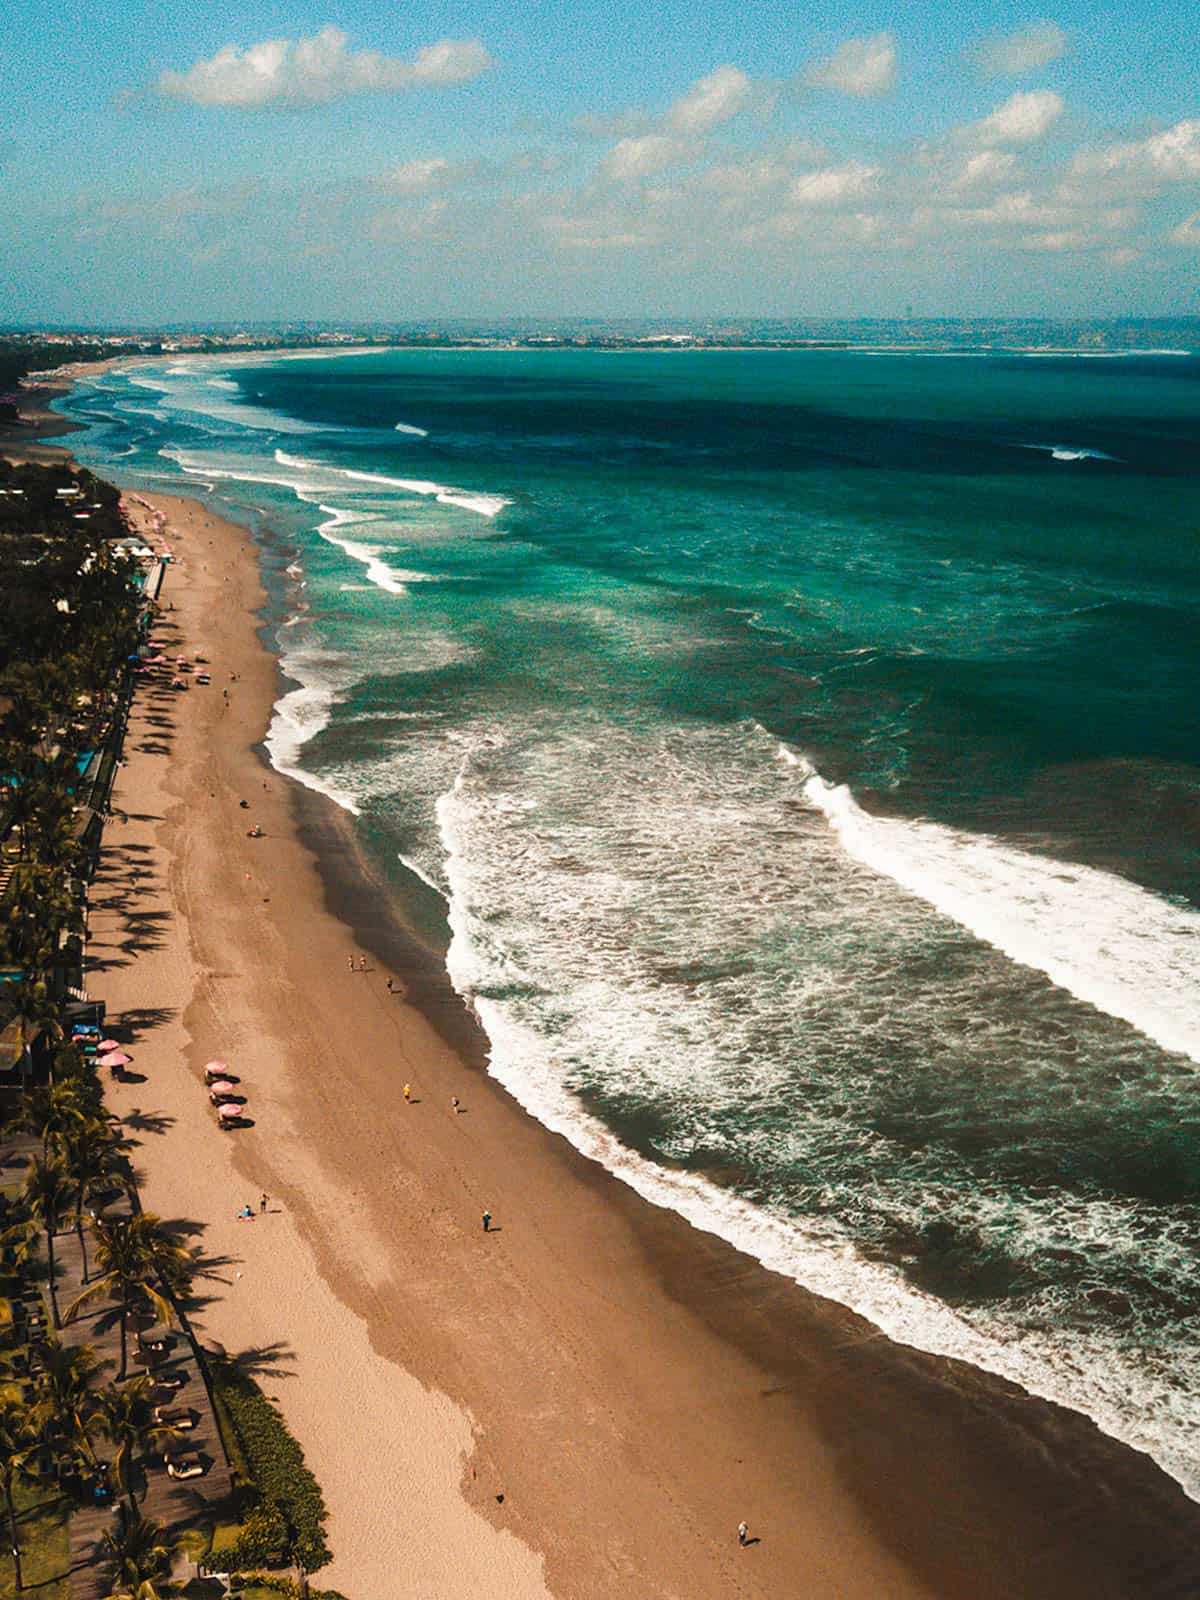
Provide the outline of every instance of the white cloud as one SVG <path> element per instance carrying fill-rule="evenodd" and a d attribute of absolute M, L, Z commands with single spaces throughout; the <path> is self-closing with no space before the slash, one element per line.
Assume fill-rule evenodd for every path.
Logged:
<path fill-rule="evenodd" d="M 810 86 L 829 88 L 854 97 L 869 98 L 885 95 L 894 87 L 897 74 L 897 54 L 895 38 L 890 31 L 844 41 L 828 58 L 809 67 L 803 79 Z"/>
<path fill-rule="evenodd" d="M 1016 158 L 1011 152 L 992 149 L 973 153 L 966 158 L 950 185 L 955 190 L 975 189 L 998 183 L 1011 176 L 1016 166 Z"/>
<path fill-rule="evenodd" d="M 683 134 L 703 134 L 726 122 L 746 107 L 754 91 L 750 78 L 734 65 L 723 65 L 699 80 L 671 107 L 668 117 L 671 126 Z"/>
<path fill-rule="evenodd" d="M 698 180 L 701 187 L 727 197 L 742 197 L 773 189 L 781 189 L 795 174 L 798 167 L 811 167 L 827 158 L 828 152 L 824 146 L 810 141 L 790 140 L 753 153 L 746 153 L 738 159 L 713 164 Z"/>
<path fill-rule="evenodd" d="M 693 142 L 668 135 L 653 134 L 641 137 L 621 139 L 609 152 L 601 166 L 604 176 L 617 181 L 626 181 L 650 175 L 692 159 L 698 148 Z"/>
<path fill-rule="evenodd" d="M 604 114 L 585 113 L 576 117 L 571 124 L 572 131 L 586 138 L 608 140 L 617 138 L 634 137 L 653 131 L 656 120 L 642 109 L 625 109 L 614 113 Z"/>
<path fill-rule="evenodd" d="M 1066 229 L 1027 236 L 1022 242 L 1026 249 L 1049 253 L 1058 253 L 1085 248 L 1092 242 L 1086 232 L 1078 229 Z"/>
<path fill-rule="evenodd" d="M 1172 243 L 1188 246 L 1195 248 L 1200 248 L 1200 211 L 1176 226 L 1171 232 L 1169 236 Z"/>
<path fill-rule="evenodd" d="M 788 170 L 774 157 L 766 156 L 746 161 L 714 165 L 703 175 L 704 186 L 723 195 L 747 195 L 778 186 L 788 177 Z"/>
<path fill-rule="evenodd" d="M 159 93 L 198 105 L 246 108 L 274 105 L 289 106 L 322 103 L 357 93 L 455 85 L 476 77 L 492 65 L 492 59 L 480 40 L 444 39 L 420 49 L 410 61 L 369 50 L 351 51 L 347 33 L 330 24 L 310 38 L 268 40 L 243 49 L 229 44 L 210 58 L 198 60 L 184 72 L 165 70 L 154 84 Z"/>
<path fill-rule="evenodd" d="M 1119 143 L 1098 151 L 1084 152 L 1077 156 L 1072 167 L 1073 172 L 1082 174 L 1137 173 L 1168 179 L 1186 179 L 1200 177 L 1200 120 L 1183 120 L 1162 132 L 1139 141 Z"/>
<path fill-rule="evenodd" d="M 660 235 L 655 228 L 648 226 L 634 226 L 614 216 L 566 216 L 553 214 L 540 219 L 540 226 L 560 248 L 588 251 L 650 247 L 660 242 Z"/>
<path fill-rule="evenodd" d="M 1057 93 L 1047 90 L 1015 92 L 994 111 L 968 130 L 969 136 L 977 143 L 986 146 L 1028 144 L 1042 138 L 1063 112 L 1065 103 Z"/>
<path fill-rule="evenodd" d="M 412 159 L 393 168 L 386 180 L 390 187 L 409 193 L 419 193 L 446 181 L 451 173 L 451 163 L 444 158 Z"/>
<path fill-rule="evenodd" d="M 1042 21 L 986 41 L 979 46 L 976 54 L 980 67 L 987 75 L 997 77 L 1019 77 L 1062 58 L 1070 48 L 1069 36 L 1057 25 L 1049 21 Z"/>
<path fill-rule="evenodd" d="M 840 167 L 818 170 L 799 177 L 792 184 L 789 196 L 791 204 L 807 207 L 833 204 L 847 198 L 859 196 L 874 188 L 882 169 L 867 166 L 857 161 L 851 161 Z"/>

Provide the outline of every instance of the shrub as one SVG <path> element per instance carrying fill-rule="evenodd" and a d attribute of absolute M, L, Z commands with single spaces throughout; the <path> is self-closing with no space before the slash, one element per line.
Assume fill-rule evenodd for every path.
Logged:
<path fill-rule="evenodd" d="M 262 1502 L 250 1509 L 237 1533 L 237 1538 L 218 1553 L 227 1570 L 248 1570 L 263 1566 L 283 1564 L 286 1560 L 287 1526 L 282 1515 L 274 1505 L 268 1502 Z"/>
<path fill-rule="evenodd" d="M 240 1558 L 249 1533 L 254 1544 L 269 1543 L 272 1555 L 281 1553 L 308 1572 L 315 1572 L 331 1559 L 323 1531 L 327 1513 L 317 1481 L 306 1465 L 300 1445 L 290 1436 L 280 1414 L 253 1382 L 229 1362 L 212 1363 L 213 1388 L 233 1435 L 233 1455 L 244 1461 L 258 1501 L 246 1518 L 238 1544 Z M 268 1525 L 273 1533 L 277 1525 L 270 1518 L 278 1518 L 278 1538 L 267 1539 Z M 238 1560 L 241 1566 L 255 1564 L 249 1556 Z M 253 1522 L 260 1512 L 264 1520 Z"/>
<path fill-rule="evenodd" d="M 291 1600 L 300 1600 L 304 1593 L 300 1585 L 293 1579 L 279 1575 L 254 1574 L 240 1593 L 244 1600 L 262 1600 L 263 1595 L 285 1595 Z M 307 1600 L 346 1600 L 338 1591 L 309 1588 Z M 236 1585 L 232 1591 L 235 1596 L 240 1595 Z"/>

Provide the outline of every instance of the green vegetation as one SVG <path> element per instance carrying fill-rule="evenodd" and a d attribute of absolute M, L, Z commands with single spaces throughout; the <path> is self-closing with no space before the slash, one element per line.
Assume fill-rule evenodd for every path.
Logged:
<path fill-rule="evenodd" d="M 84 923 L 82 889 L 92 848 L 82 801 L 104 804 L 91 785 L 85 794 L 79 767 L 119 735 L 128 680 L 125 668 L 137 641 L 141 606 L 135 567 L 114 542 L 128 533 L 115 490 L 86 473 L 63 467 L 13 467 L 0 460 L 0 966 L 21 975 L 21 981 L 0 984 L 0 1030 L 19 1052 L 32 1040 L 57 1027 L 56 1006 L 69 967 L 75 967 Z"/>
<path fill-rule="evenodd" d="M 179 1293 L 188 1288 L 193 1268 L 192 1256 L 173 1240 L 159 1218 L 149 1213 L 138 1213 L 130 1217 L 100 1218 L 93 1224 L 96 1263 L 99 1274 L 67 1308 L 66 1320 L 73 1320 L 83 1308 L 98 1299 L 108 1299 L 120 1305 L 120 1361 L 118 1380 L 126 1379 L 128 1356 L 127 1327 L 132 1310 L 146 1310 L 164 1325 L 174 1321 L 173 1305 L 160 1286 Z"/>
<path fill-rule="evenodd" d="M 19 381 L 31 372 L 38 372 L 73 363 L 101 360 L 114 355 L 134 353 L 131 349 L 100 339 L 75 339 L 50 342 L 36 335 L 0 335 L 0 391 L 8 391 L 7 398 L 14 399 Z M 161 341 L 152 341 L 145 346 L 147 353 L 154 349 L 161 349 Z"/>
<path fill-rule="evenodd" d="M 228 1562 L 228 1570 L 292 1563 L 305 1572 L 315 1572 L 330 1559 L 324 1531 L 327 1513 L 317 1482 L 306 1465 L 299 1445 L 289 1433 L 280 1415 L 254 1382 L 229 1361 L 211 1362 L 213 1392 L 219 1418 L 236 1471 L 245 1481 L 250 1506 L 238 1530 L 220 1530 L 220 1544 L 215 1537 L 210 1560 Z"/>
<path fill-rule="evenodd" d="M 177 1431 L 155 1422 L 150 1382 L 129 1378 L 128 1324 L 137 1312 L 169 1324 L 196 1271 L 196 1260 L 158 1217 L 137 1210 L 127 1138 L 104 1105 L 96 1067 L 83 1046 L 69 1041 L 64 992 L 79 983 L 83 909 L 95 842 L 85 843 L 119 752 L 131 681 L 128 667 L 146 615 L 132 565 L 112 544 L 127 531 L 114 489 L 70 468 L 11 468 L 0 461 L 0 992 L 3 1123 L 34 1141 L 24 1180 L 0 1193 L 0 1515 L 5 1524 L 0 1559 L 0 1600 L 38 1585 L 39 1596 L 66 1599 L 67 1517 L 103 1481 L 122 1498 L 106 1544 L 115 1593 L 149 1600 L 172 1591 L 167 1577 L 176 1533 L 141 1517 L 137 1501 L 147 1462 Z M 234 1365 L 221 1362 L 216 1373 L 218 1415 L 242 1491 L 243 1519 L 216 1531 L 210 1559 L 230 1571 L 290 1565 L 304 1577 L 329 1561 L 321 1492 L 278 1413 Z M 57 1330 L 99 1302 L 98 1329 L 119 1329 L 119 1362 L 61 1343 Z M 84 1285 L 60 1308 L 55 1281 L 55 1254 L 73 1229 L 80 1245 Z M 129 1213 L 88 1216 L 122 1187 L 135 1199 Z M 287 1580 L 254 1578 L 262 1594 L 296 1594 Z M 99 1439 L 109 1441 L 105 1467 L 96 1456 Z"/>
<path fill-rule="evenodd" d="M 116 1526 L 103 1536 L 104 1558 L 112 1571 L 112 1595 L 123 1600 L 157 1600 L 178 1590 L 168 1580 L 175 1543 L 167 1535 L 162 1525 L 122 1506 L 118 1514 Z"/>
<path fill-rule="evenodd" d="M 235 1585 L 231 1592 L 242 1600 L 276 1600 L 281 1594 L 293 1600 L 344 1600 L 343 1596 L 337 1591 L 303 1587 L 295 1581 L 285 1577 L 257 1575 L 245 1587 L 239 1588 Z"/>
<path fill-rule="evenodd" d="M 20 1591 L 16 1587 L 12 1560 L 8 1553 L 9 1537 L 7 1530 L 0 1544 L 0 1600 L 18 1600 L 18 1596 L 34 1596 L 36 1600 L 68 1600 L 69 1538 L 69 1518 L 73 1503 L 53 1486 L 26 1483 L 18 1486 L 14 1496 L 24 1589 Z"/>

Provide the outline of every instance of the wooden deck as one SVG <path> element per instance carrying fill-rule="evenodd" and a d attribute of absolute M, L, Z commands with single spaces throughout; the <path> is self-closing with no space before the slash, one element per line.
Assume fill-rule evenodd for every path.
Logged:
<path fill-rule="evenodd" d="M 183 1378 L 178 1388 L 162 1391 L 160 1403 L 189 1409 L 197 1422 L 172 1448 L 177 1452 L 196 1451 L 206 1466 L 203 1476 L 183 1481 L 172 1479 L 158 1455 L 137 1468 L 135 1490 L 141 1514 L 162 1524 L 173 1538 L 193 1527 L 210 1526 L 233 1515 L 232 1476 L 199 1360 L 187 1327 L 174 1328 L 169 1350 L 155 1360 L 145 1359 L 137 1342 L 144 1319 L 129 1330 L 129 1375 L 167 1373 Z M 83 1506 L 72 1515 L 70 1527 L 70 1600 L 104 1600 L 112 1591 L 101 1560 L 103 1535 L 117 1524 L 117 1503 Z M 116 1378 L 120 1352 L 120 1333 L 113 1306 L 99 1302 L 61 1329 L 62 1342 L 71 1347 L 90 1345 L 101 1360 L 111 1363 L 103 1378 Z M 65 1311 L 82 1289 L 82 1253 L 73 1229 L 55 1236 L 56 1287 L 60 1309 Z M 33 1138 L 11 1137 L 0 1150 L 0 1186 L 20 1183 L 29 1157 L 41 1148 Z M 106 1460 L 107 1441 L 96 1440 L 97 1456 Z M 121 1206 L 113 1206 L 107 1214 L 119 1214 Z"/>

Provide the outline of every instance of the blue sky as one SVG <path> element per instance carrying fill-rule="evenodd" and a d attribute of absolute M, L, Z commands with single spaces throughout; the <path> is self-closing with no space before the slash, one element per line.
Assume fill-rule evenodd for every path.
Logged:
<path fill-rule="evenodd" d="M 201 6 L 169 0 L 8 0 L 0 16 L 0 320 L 89 323 L 286 318 L 328 319 L 590 315 L 772 316 L 934 315 L 1200 315 L 1200 27 L 1194 0 L 1131 0 L 1123 8 L 913 0 L 892 9 L 842 2 L 805 10 L 776 0 L 667 1 L 641 16 L 626 4 L 394 4 L 237 0 Z"/>

